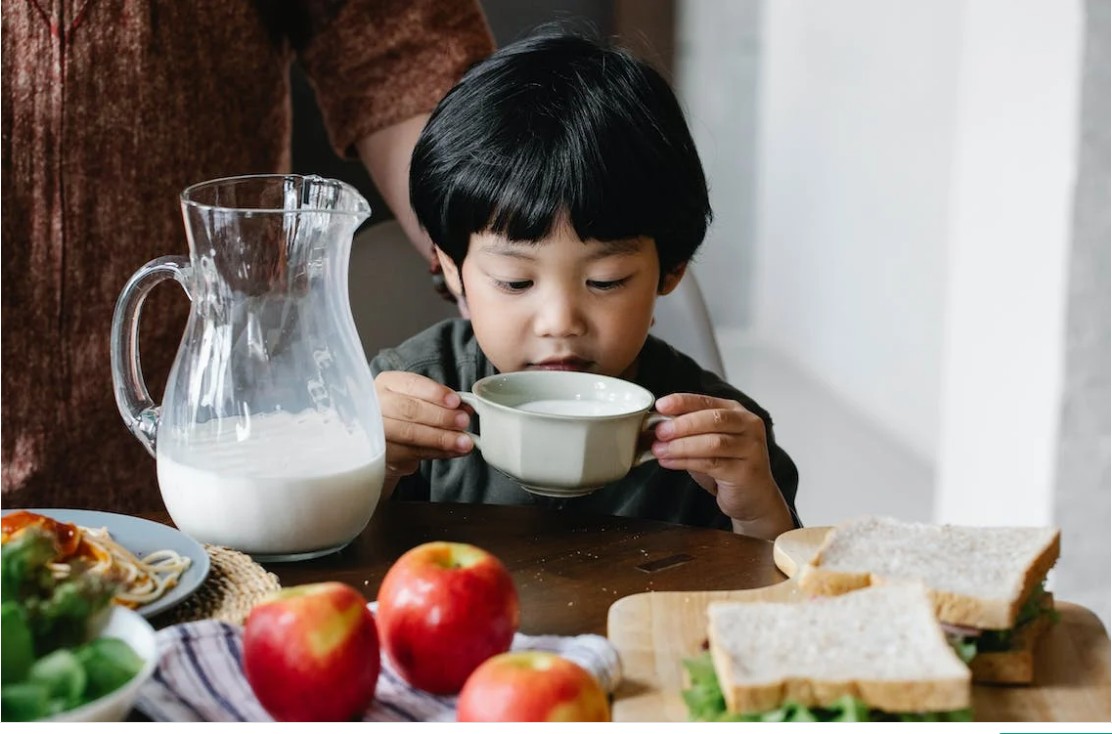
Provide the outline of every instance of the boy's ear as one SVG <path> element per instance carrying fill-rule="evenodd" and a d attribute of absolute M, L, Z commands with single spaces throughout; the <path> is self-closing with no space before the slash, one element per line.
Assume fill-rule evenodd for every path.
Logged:
<path fill-rule="evenodd" d="M 434 245 L 434 252 L 440 264 L 445 281 L 448 288 L 458 301 L 462 296 L 463 286 L 460 272 L 454 261 L 438 247 Z"/>
<path fill-rule="evenodd" d="M 662 296 L 667 295 L 673 291 L 679 284 L 685 274 L 688 262 L 684 261 L 665 274 L 661 280 L 660 286 L 658 290 L 658 295 Z"/>

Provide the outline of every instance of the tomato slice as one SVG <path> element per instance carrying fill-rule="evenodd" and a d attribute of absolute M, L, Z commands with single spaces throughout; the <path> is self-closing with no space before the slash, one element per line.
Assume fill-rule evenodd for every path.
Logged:
<path fill-rule="evenodd" d="M 53 536 L 58 551 L 57 560 L 63 560 L 78 554 L 79 550 L 83 545 L 86 555 L 93 556 L 87 545 L 82 543 L 82 533 L 76 525 L 57 521 L 52 518 L 27 511 L 17 511 L 2 517 L 2 542 L 7 542 L 11 536 L 28 527 L 39 527 Z"/>

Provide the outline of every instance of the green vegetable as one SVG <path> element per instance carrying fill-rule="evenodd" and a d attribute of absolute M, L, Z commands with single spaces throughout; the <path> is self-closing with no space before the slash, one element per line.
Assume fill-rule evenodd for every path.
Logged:
<path fill-rule="evenodd" d="M 34 650 L 31 632 L 22 608 L 17 601 L 4 601 L 0 606 L 0 650 L 2 662 L 0 666 L 0 678 L 3 682 L 22 680 L 26 677 L 34 660 Z"/>
<path fill-rule="evenodd" d="M 948 636 L 947 640 L 958 656 L 968 666 L 978 651 L 978 647 L 976 639 L 967 637 Z"/>
<path fill-rule="evenodd" d="M 850 695 L 843 696 L 828 707 L 807 707 L 793 701 L 786 701 L 778 708 L 767 712 L 748 714 L 731 714 L 727 712 L 725 703 L 709 653 L 704 653 L 700 656 L 682 661 L 690 679 L 690 687 L 681 692 L 688 709 L 689 719 L 693 721 L 792 722 L 834 721 L 849 722 L 878 721 L 942 722 L 947 721 L 972 721 L 972 710 L 968 709 L 946 712 L 908 713 L 898 714 L 869 709 L 864 702 Z"/>
<path fill-rule="evenodd" d="M 75 651 L 75 655 L 89 678 L 87 694 L 90 698 L 96 698 L 107 694 L 122 686 L 137 674 L 143 665 L 142 659 L 123 641 L 113 638 L 99 638 L 91 641 Z"/>
<path fill-rule="evenodd" d="M 46 564 L 54 555 L 54 543 L 49 535 L 35 528 L 28 528 L 4 544 L 0 560 L 0 599 L 7 601 L 25 597 L 39 588 L 48 588 L 53 585 L 50 572 Z"/>
<path fill-rule="evenodd" d="M 59 649 L 41 658 L 33 664 L 27 680 L 29 683 L 41 685 L 47 690 L 50 699 L 60 699 L 63 705 L 62 711 L 80 704 L 87 682 L 86 673 L 74 653 L 65 649 Z"/>
<path fill-rule="evenodd" d="M 3 588 L 3 600 L 20 602 L 33 637 L 35 653 L 40 656 L 56 649 L 75 646 L 86 640 L 90 620 L 95 613 L 107 608 L 116 590 L 115 585 L 95 574 L 77 572 L 62 580 L 55 580 L 46 564 L 55 555 L 52 537 L 37 528 L 29 527 L 4 544 L 0 561 L 0 578 Z"/>
<path fill-rule="evenodd" d="M 5 683 L 0 690 L 0 717 L 5 721 L 31 721 L 48 716 L 49 697 L 48 690 L 42 685 L 31 683 Z"/>
<path fill-rule="evenodd" d="M 692 719 L 699 721 L 715 721 L 726 712 L 725 700 L 719 686 L 710 655 L 707 653 L 695 658 L 684 660 L 683 664 L 688 674 L 691 684 L 689 688 L 682 691 L 682 695 Z"/>
<path fill-rule="evenodd" d="M 1016 623 L 1013 628 L 1005 630 L 991 630 L 983 632 L 975 638 L 966 638 L 974 642 L 977 652 L 991 652 L 1006 651 L 1012 648 L 1015 634 L 1022 627 L 1043 616 L 1048 617 L 1052 623 L 1056 623 L 1060 617 L 1052 605 L 1044 605 L 1044 598 L 1047 594 L 1044 579 L 1032 592 L 1021 608 L 1016 618 Z"/>
<path fill-rule="evenodd" d="M 88 640 L 91 621 L 107 610 L 116 587 L 99 576 L 77 568 L 63 580 L 55 580 L 46 563 L 55 556 L 52 537 L 33 526 L 18 533 L 0 551 L 0 628 L 3 667 L 0 694 L 3 721 L 26 721 L 39 719 L 81 706 L 119 688 L 136 675 L 143 662 L 123 641 L 107 638 Z"/>

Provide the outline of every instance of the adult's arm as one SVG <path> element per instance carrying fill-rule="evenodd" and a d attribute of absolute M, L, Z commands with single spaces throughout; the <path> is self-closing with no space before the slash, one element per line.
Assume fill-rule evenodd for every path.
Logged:
<path fill-rule="evenodd" d="M 408 237 L 426 260 L 432 258 L 428 240 L 417 225 L 408 199 L 408 167 L 410 154 L 428 114 L 470 66 L 493 52 L 493 39 L 477 0 L 348 0 L 344 3 L 306 3 L 313 31 L 297 47 L 297 54 L 314 88 L 332 147 L 343 158 L 360 157 Z"/>
<path fill-rule="evenodd" d="M 408 176 L 411 153 L 418 137 L 429 115 L 424 113 L 379 130 L 356 142 L 356 147 L 360 158 L 369 172 L 379 192 L 394 215 L 405 234 L 421 256 L 432 265 L 434 259 L 431 241 L 418 223 L 411 207 L 408 192 Z"/>

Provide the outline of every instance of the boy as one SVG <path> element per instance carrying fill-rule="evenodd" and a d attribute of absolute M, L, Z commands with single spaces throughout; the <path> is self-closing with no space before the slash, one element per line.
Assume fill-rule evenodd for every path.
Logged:
<path fill-rule="evenodd" d="M 627 54 L 572 35 L 542 35 L 507 46 L 468 72 L 440 103 L 420 136 L 410 165 L 411 200 L 419 221 L 430 235 L 450 289 L 467 300 L 471 318 L 440 323 L 371 361 L 387 439 L 385 496 L 424 500 L 508 504 L 547 503 L 580 511 L 640 517 L 719 528 L 770 539 L 796 525 L 793 503 L 799 476 L 792 461 L 774 442 L 769 415 L 753 401 L 649 333 L 655 298 L 676 288 L 711 219 L 704 173 L 678 103 L 666 82 L 650 67 Z M 485 463 L 465 432 L 471 418 L 455 392 L 490 374 L 526 369 L 578 370 L 620 377 L 640 384 L 658 397 L 655 410 L 674 419 L 656 426 L 651 449 L 658 460 L 635 468 L 626 478 L 580 498 L 555 500 L 532 495 Z"/>

